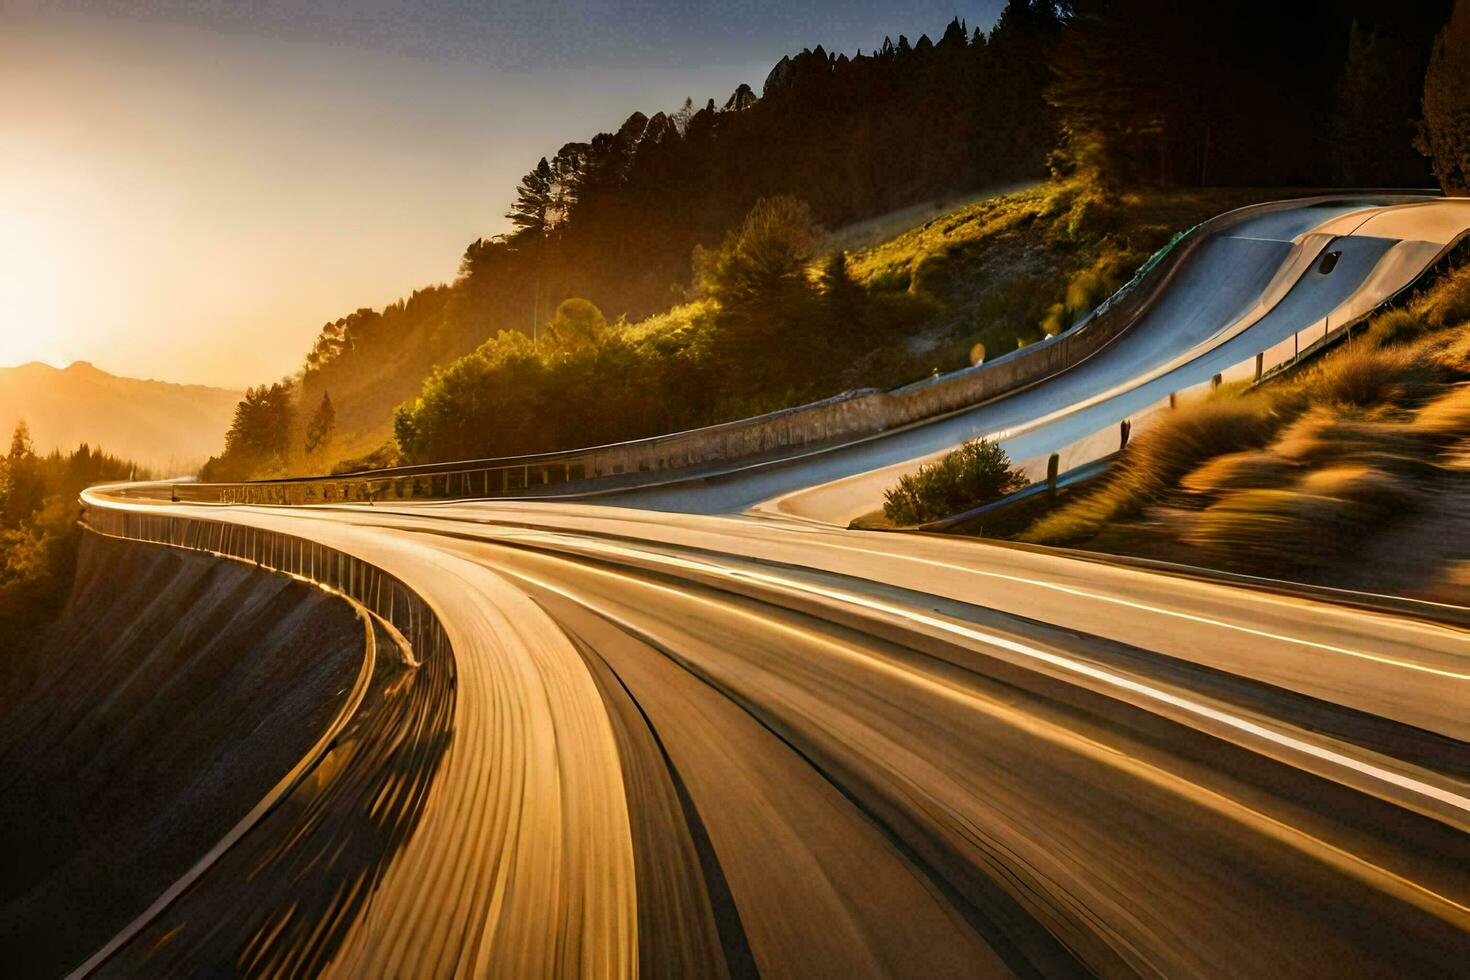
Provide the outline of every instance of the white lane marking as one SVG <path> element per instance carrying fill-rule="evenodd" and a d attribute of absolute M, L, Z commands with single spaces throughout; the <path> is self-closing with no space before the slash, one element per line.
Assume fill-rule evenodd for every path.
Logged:
<path fill-rule="evenodd" d="M 504 537 L 538 540 L 636 559 L 735 580 L 745 580 L 812 595 L 863 608 L 1002 649 L 1094 680 L 1200 717 L 1441 803 L 1470 814 L 1470 798 L 1396 772 L 1364 762 L 1206 705 L 1092 665 L 995 634 L 855 593 L 848 593 L 759 571 L 729 567 L 551 533 L 529 531 L 508 534 Z"/>
<path fill-rule="evenodd" d="M 1022 576 L 980 569 L 927 558 L 832 543 L 822 542 L 825 547 L 886 559 L 898 559 L 994 579 L 1009 581 L 1121 606 L 1128 608 L 1238 632 L 1269 640 L 1283 642 L 1463 681 L 1470 680 L 1470 673 L 1451 670 L 1265 630 L 1191 613 Z"/>
<path fill-rule="evenodd" d="M 1321 849 L 1372 875 L 1382 876 L 1439 905 L 1447 906 L 1459 914 L 1470 912 L 1470 908 L 1390 870 L 1224 794 L 1080 734 L 1026 714 L 1013 707 L 899 667 L 865 651 L 755 613 L 656 582 L 640 581 L 638 585 L 685 601 L 703 604 L 756 622 L 765 627 L 793 634 L 823 645 L 850 659 L 860 659 L 872 668 L 903 683 L 914 684 L 987 713 L 1051 743 L 1077 749 L 1099 761 L 1121 767 L 1153 784 L 1173 791 L 1182 783 L 1191 789 L 1197 801 L 1223 814 L 1243 813 L 1262 822 L 1282 839 L 1289 836 Z M 537 586 L 592 611 L 635 636 L 644 633 L 640 627 L 606 608 L 598 607 L 577 594 L 524 571 L 513 570 L 494 563 L 499 574 Z M 625 574 L 590 565 L 583 570 L 626 584 Z M 564 555 L 555 555 L 551 561 L 570 562 Z"/>
<path fill-rule="evenodd" d="M 1236 632 L 1263 639 L 1280 642 L 1460 681 L 1470 681 L 1470 673 L 1350 648 L 1155 605 L 1025 576 L 994 571 L 901 553 L 836 543 L 825 539 L 833 535 L 830 525 L 811 526 L 783 522 L 783 526 L 822 538 L 817 544 L 828 549 L 849 552 L 879 559 L 900 560 L 988 578 L 1022 584 L 1131 609 Z M 1414 628 L 1427 628 L 1448 636 L 1460 636 L 1460 631 L 1414 622 Z M 479 528 L 504 528 L 508 525 L 487 522 L 476 515 L 469 520 Z M 387 513 L 416 520 L 423 518 L 409 510 L 383 510 Z M 596 531 L 588 529 L 566 531 L 584 540 Z M 675 542 L 648 539 L 653 543 L 678 547 Z M 836 574 L 863 577 L 839 570 Z M 1407 628 L 1409 624 L 1395 624 L 1398 629 Z M 1345 613 L 1349 611 L 1333 607 L 1333 611 Z M 347 508 L 333 508 L 339 512 L 347 512 Z"/>

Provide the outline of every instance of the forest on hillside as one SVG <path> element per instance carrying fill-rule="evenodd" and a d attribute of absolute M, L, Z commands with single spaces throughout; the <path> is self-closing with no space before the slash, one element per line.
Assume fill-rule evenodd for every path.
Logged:
<path fill-rule="evenodd" d="M 135 464 L 84 444 L 70 452 L 36 453 L 28 426 L 21 420 L 13 431 L 7 454 L 0 456 L 0 654 L 19 654 L 60 609 L 71 586 L 80 536 L 78 495 L 84 488 L 101 482 L 149 478 L 149 474 Z M 11 675 L 22 661 L 10 655 L 0 657 L 0 686 L 20 679 Z"/>
<path fill-rule="evenodd" d="M 471 242 L 454 283 L 421 289 L 380 311 L 363 308 L 323 327 L 298 377 L 251 390 L 234 420 L 226 453 L 206 467 L 206 478 L 228 479 L 330 467 L 381 442 L 394 404 L 410 402 L 398 415 L 396 440 L 362 462 L 535 451 L 730 418 L 823 393 L 854 376 L 827 366 L 862 364 L 941 308 L 944 299 L 914 278 L 899 285 L 855 282 L 837 257 L 820 255 L 821 230 L 951 194 L 1026 178 L 1087 187 L 1077 200 L 1106 210 L 1110 194 L 1224 185 L 1262 187 L 1454 185 L 1456 144 L 1438 145 L 1422 121 L 1443 91 L 1445 119 L 1459 111 L 1448 75 L 1465 57 L 1464 42 L 1444 29 L 1450 0 L 1406 4 L 1372 0 L 1179 4 L 1163 0 L 1011 0 L 989 33 L 953 20 L 936 40 L 900 38 L 851 55 L 814 48 L 777 62 L 758 93 L 744 84 L 723 101 L 630 117 L 614 130 L 568 144 L 534 164 L 515 190 L 508 233 Z M 478 421 L 444 440 L 424 441 L 429 415 L 470 411 Z M 1119 231 L 1080 213 L 1062 229 L 1088 248 Z M 760 246 L 775 265 L 745 252 L 774 213 L 786 223 Z M 720 271 L 764 283 L 764 296 L 732 291 Z M 1143 238 L 1110 250 L 1133 260 Z M 1062 301 L 1068 284 L 1060 281 L 1045 302 Z"/>

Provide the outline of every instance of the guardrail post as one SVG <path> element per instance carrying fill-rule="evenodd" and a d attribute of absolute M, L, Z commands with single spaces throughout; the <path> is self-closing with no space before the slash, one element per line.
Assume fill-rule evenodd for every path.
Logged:
<path fill-rule="evenodd" d="M 1120 450 L 1125 449 L 1128 443 L 1131 430 L 1131 420 L 1125 419 L 1120 424 Z"/>
<path fill-rule="evenodd" d="M 1263 374 L 1264 352 L 1259 352 L 1255 358 L 1255 365 L 1254 380 L 1259 381 Z"/>
<path fill-rule="evenodd" d="M 1217 389 L 1222 383 L 1222 375 L 1218 373 L 1212 376 L 1211 381 L 1211 389 Z"/>
<path fill-rule="evenodd" d="M 1046 479 L 1048 494 L 1055 495 L 1058 486 L 1059 454 L 1054 452 L 1049 455 L 1047 466 L 1047 474 Z"/>

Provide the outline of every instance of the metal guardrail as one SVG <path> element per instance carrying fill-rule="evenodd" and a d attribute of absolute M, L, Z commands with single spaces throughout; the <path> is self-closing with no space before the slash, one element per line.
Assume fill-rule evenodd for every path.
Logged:
<path fill-rule="evenodd" d="M 347 595 L 389 624 L 407 641 L 417 661 L 450 653 L 450 643 L 438 616 L 421 597 L 396 577 L 363 560 L 310 540 L 263 528 L 208 519 L 116 509 L 88 504 L 83 525 L 102 534 L 242 560 L 267 570 L 285 573 Z"/>
<path fill-rule="evenodd" d="M 1373 317 L 1411 293 L 1456 260 L 1457 253 L 1470 253 L 1470 231 L 1457 236 L 1414 276 L 1377 305 L 1332 323 L 1330 315 L 1199 383 L 1176 391 L 1117 423 L 1111 423 L 1048 455 L 1029 458 L 1014 465 L 1030 480 L 1028 486 L 995 501 L 919 526 L 923 530 L 945 530 L 1035 496 L 1043 489 L 1054 489 L 1076 471 L 1087 470 L 1090 478 L 1097 475 L 1126 448 L 1130 439 L 1149 429 L 1181 405 L 1207 398 L 1220 385 L 1239 382 L 1257 384 L 1268 376 L 1305 363 L 1347 337 Z"/>
<path fill-rule="evenodd" d="M 1261 213 L 1341 199 L 1338 194 L 1246 206 L 1211 218 L 1178 235 L 1146 261 L 1133 278 L 1082 321 L 1062 333 L 982 365 L 886 391 L 866 389 L 756 417 L 627 442 L 545 454 L 402 467 L 338 475 L 227 483 L 178 483 L 169 490 L 172 500 L 232 504 L 303 505 L 328 503 L 535 496 L 555 487 L 578 492 L 647 484 L 652 473 L 665 478 L 690 478 L 867 438 L 966 409 L 1044 380 L 1090 357 L 1132 326 L 1192 251 L 1211 235 Z M 158 490 L 139 490 L 137 496 L 158 496 Z"/>

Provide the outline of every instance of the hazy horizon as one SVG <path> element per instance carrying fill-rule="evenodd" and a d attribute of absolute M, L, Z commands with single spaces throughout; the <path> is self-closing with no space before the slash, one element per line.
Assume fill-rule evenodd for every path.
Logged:
<path fill-rule="evenodd" d="M 784 6 L 762 3 L 718 7 L 632 4 L 583 10 L 579 4 L 516 5 L 487 12 L 452 3 L 414 11 L 370 0 L 328 11 L 300 11 L 270 2 L 244 12 L 167 2 L 0 3 L 0 278 L 9 321 L 0 332 L 0 365 L 89 363 L 116 375 L 239 388 L 293 374 L 321 324 L 364 306 L 381 307 L 424 285 L 451 280 L 467 243 L 506 229 L 503 213 L 523 172 L 564 143 L 615 128 L 632 111 L 674 110 L 686 98 L 723 100 L 742 81 L 758 88 L 781 55 L 820 43 L 837 50 L 871 49 L 886 34 L 937 35 L 956 13 L 988 27 L 999 2 Z"/>

